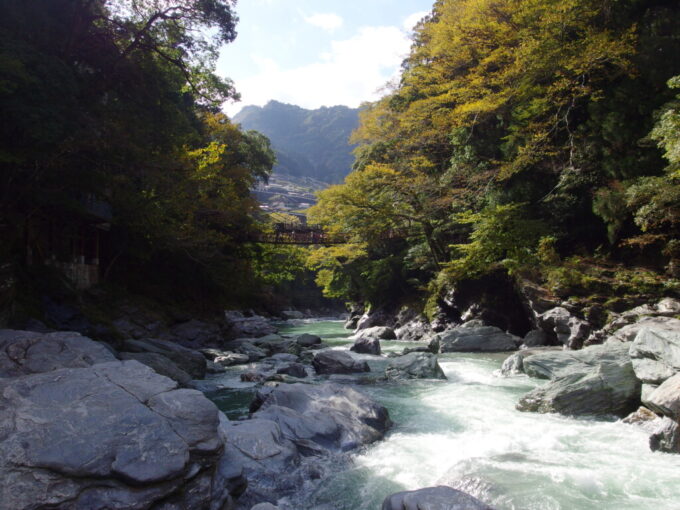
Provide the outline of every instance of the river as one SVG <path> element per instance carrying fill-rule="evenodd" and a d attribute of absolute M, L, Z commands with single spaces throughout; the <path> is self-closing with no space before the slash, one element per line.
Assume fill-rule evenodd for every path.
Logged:
<path fill-rule="evenodd" d="M 385 439 L 351 455 L 349 463 L 344 463 L 313 490 L 301 495 L 295 506 L 302 510 L 322 505 L 337 510 L 377 510 L 386 496 L 394 492 L 451 482 L 453 486 L 478 497 L 498 510 L 644 510 L 680 510 L 680 456 L 651 452 L 648 445 L 649 433 L 641 428 L 614 420 L 576 419 L 561 416 L 518 412 L 514 407 L 520 396 L 543 382 L 522 376 L 502 377 L 497 375 L 505 354 L 446 354 L 438 358 L 448 381 L 423 380 L 395 383 L 362 384 L 357 387 L 388 408 L 394 425 Z M 241 383 L 238 377 L 245 367 L 235 367 L 212 381 L 220 389 L 207 393 L 231 419 L 245 415 L 254 391 L 253 383 Z M 340 321 L 309 321 L 281 327 L 281 334 L 310 333 L 320 335 L 333 349 L 347 349 L 350 343 Z M 385 357 L 354 355 L 369 362 L 372 372 L 381 373 L 388 361 Z M 400 351 L 411 343 L 382 341 L 383 352 Z"/>

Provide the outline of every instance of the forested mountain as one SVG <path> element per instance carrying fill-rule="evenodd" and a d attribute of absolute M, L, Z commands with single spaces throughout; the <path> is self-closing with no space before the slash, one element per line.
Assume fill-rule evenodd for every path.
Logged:
<path fill-rule="evenodd" d="M 677 90 L 680 67 L 680 7 L 676 1 L 524 0 L 437 0 L 432 11 L 416 28 L 414 43 L 404 64 L 402 80 L 393 92 L 364 109 L 352 142 L 359 144 L 354 170 L 342 184 L 325 190 L 309 216 L 334 232 L 347 234 L 358 244 L 321 250 L 311 259 L 328 294 L 374 303 L 419 295 L 434 304 L 462 281 L 500 271 L 547 286 L 561 298 L 598 299 L 601 305 L 608 292 L 620 297 L 646 291 L 677 292 L 680 255 L 680 182 L 678 174 L 680 131 Z"/>
<path fill-rule="evenodd" d="M 234 122 L 240 124 L 244 130 L 255 130 L 264 134 L 270 139 L 277 158 L 274 173 L 310 177 L 328 183 L 338 183 L 349 173 L 353 161 L 352 148 L 349 144 L 349 137 L 358 124 L 358 110 L 342 106 L 327 107 L 311 110 L 275 101 L 271 101 L 263 107 L 246 106 L 233 118 Z"/>

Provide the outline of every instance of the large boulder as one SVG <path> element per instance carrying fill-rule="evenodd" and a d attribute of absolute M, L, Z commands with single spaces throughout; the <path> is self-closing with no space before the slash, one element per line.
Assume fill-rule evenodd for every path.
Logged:
<path fill-rule="evenodd" d="M 674 318 L 664 317 L 649 317 L 645 316 L 636 322 L 631 324 L 626 325 L 617 330 L 606 338 L 606 343 L 610 343 L 633 342 L 640 331 L 644 328 L 654 328 L 669 329 L 673 328 L 680 331 L 680 320 Z"/>
<path fill-rule="evenodd" d="M 437 356 L 430 353 L 420 352 L 412 352 L 407 354 L 391 359 L 385 371 L 385 376 L 390 380 L 417 379 L 447 379 L 437 360 Z"/>
<path fill-rule="evenodd" d="M 250 505 L 264 501 L 273 501 L 295 491 L 304 481 L 299 474 L 300 456 L 296 445 L 282 435 L 281 430 L 277 423 L 266 419 L 255 418 L 247 420 L 231 422 L 225 419 L 221 420 L 220 431 L 225 441 L 225 448 L 222 462 L 227 466 L 239 466 L 248 482 L 244 492 L 239 498 L 240 507 L 248 509 Z"/>
<path fill-rule="evenodd" d="M 551 379 L 549 383 L 530 392 L 521 398 L 517 406 L 520 411 L 549 412 L 556 412 L 568 415 L 610 415 L 625 416 L 637 408 L 640 401 L 640 382 L 636 377 L 625 346 L 614 349 L 606 349 L 602 346 L 592 346 L 576 353 L 546 353 L 529 356 L 523 360 L 524 370 L 528 373 L 528 364 L 540 356 L 544 361 L 538 373 Z M 558 354 L 582 354 L 575 359 L 570 356 L 554 356 Z"/>
<path fill-rule="evenodd" d="M 332 350 L 330 351 L 323 351 L 316 354 L 312 360 L 312 364 L 315 370 L 319 374 L 345 374 L 369 372 L 370 369 L 365 361 L 361 361 L 355 360 L 352 356 L 345 352 L 341 351 Z"/>
<path fill-rule="evenodd" d="M 175 381 L 181 386 L 186 387 L 191 385 L 191 376 L 184 371 L 168 358 L 160 354 L 148 352 L 136 353 L 123 352 L 118 354 L 121 360 L 135 360 L 151 368 L 158 373 Z"/>
<path fill-rule="evenodd" d="M 671 418 L 677 421 L 680 420 L 680 372 L 665 381 L 654 391 L 643 399 L 643 404 L 648 408 L 660 414 Z"/>
<path fill-rule="evenodd" d="M 299 345 L 304 348 L 309 348 L 320 345 L 323 342 L 320 336 L 305 333 L 297 336 L 294 340 Z"/>
<path fill-rule="evenodd" d="M 630 363 L 627 346 L 591 346 L 578 351 L 556 350 L 551 348 L 541 349 L 533 349 L 526 351 L 522 364 L 523 372 L 532 377 L 543 379 L 553 379 L 564 373 L 585 373 L 590 371 L 602 364 L 624 365 Z"/>
<path fill-rule="evenodd" d="M 254 418 L 274 421 L 279 425 L 284 437 L 291 440 L 305 451 L 317 452 L 321 450 L 332 451 L 346 451 L 381 439 L 391 424 L 387 410 L 363 394 L 347 386 L 329 383 L 316 386 L 297 383 L 279 386 L 258 396 L 256 402 L 251 408 L 255 410 Z"/>
<path fill-rule="evenodd" d="M 258 315 L 245 316 L 242 312 L 236 311 L 225 311 L 224 315 L 226 334 L 227 338 L 254 338 L 276 333 L 276 328 L 266 319 Z"/>
<path fill-rule="evenodd" d="M 465 493 L 450 487 L 441 486 L 420 489 L 412 491 L 406 491 L 393 494 L 387 497 L 382 504 L 382 510 L 492 510 L 492 508 L 481 501 Z"/>
<path fill-rule="evenodd" d="M 135 361 L 115 361 L 84 368 L 67 368 L 0 381 L 0 432 L 0 499 L 3 508 L 16 510 L 46 508 L 101 509 L 148 509 L 162 504 L 169 508 L 208 508 L 217 510 L 228 504 L 230 497 L 228 479 L 240 476 L 240 472 L 228 475 L 220 463 L 224 442 L 218 431 L 219 413 L 216 406 L 196 390 L 178 389 L 176 383 Z"/>
<path fill-rule="evenodd" d="M 369 354 L 376 355 L 380 355 L 381 351 L 380 340 L 376 337 L 369 337 L 361 336 L 356 339 L 354 343 L 350 348 L 351 351 L 359 353 Z"/>
<path fill-rule="evenodd" d="M 165 340 L 148 338 L 144 339 L 127 339 L 124 343 L 124 349 L 128 352 L 141 353 L 146 352 L 160 354 L 171 360 L 181 369 L 187 373 L 194 379 L 201 379 L 205 377 L 207 365 L 205 356 L 198 351 L 184 347 L 173 342 Z"/>
<path fill-rule="evenodd" d="M 504 360 L 501 369 L 501 374 L 505 376 L 521 374 L 525 373 L 524 360 L 528 357 L 551 351 L 555 351 L 561 348 L 555 347 L 538 347 L 536 348 L 524 349 L 514 353 Z M 541 377 L 544 375 L 539 372 L 538 374 L 530 374 L 535 377 Z"/>
<path fill-rule="evenodd" d="M 62 368 L 81 368 L 88 367 L 94 364 L 115 361 L 116 357 L 109 348 L 102 344 L 74 332 L 59 332 L 43 334 L 34 332 L 11 330 L 0 330 L 0 378 L 13 377 L 24 375 L 46 372 Z"/>
<path fill-rule="evenodd" d="M 645 383 L 652 384 L 659 384 L 680 371 L 680 321 L 675 320 L 659 324 L 649 325 L 641 329 L 637 334 L 630 348 L 630 354 L 635 372 L 638 378 Z"/>
<path fill-rule="evenodd" d="M 655 431 L 650 438 L 650 448 L 654 451 L 659 451 L 667 453 L 680 453 L 680 426 L 677 421 L 667 417 L 664 417 Z"/>
<path fill-rule="evenodd" d="M 360 330 L 351 338 L 355 339 L 355 340 L 363 338 L 373 338 L 381 340 L 394 340 L 397 338 L 395 332 L 391 327 L 381 326 L 376 326 Z"/>
<path fill-rule="evenodd" d="M 472 325 L 470 326 L 460 326 L 450 330 L 439 333 L 432 339 L 433 349 L 442 353 L 453 352 L 500 352 L 517 350 L 520 339 L 493 326 L 486 326 Z"/>
<path fill-rule="evenodd" d="M 252 362 L 260 360 L 268 356 L 268 352 L 263 348 L 257 346 L 253 343 L 254 339 L 235 339 L 225 346 L 233 352 L 247 356 L 249 361 Z"/>
<path fill-rule="evenodd" d="M 579 349 L 590 335 L 591 329 L 591 325 L 586 321 L 574 316 L 565 307 L 555 307 L 537 316 L 537 321 L 540 327 L 549 335 L 556 337 L 559 342 L 571 349 Z"/>

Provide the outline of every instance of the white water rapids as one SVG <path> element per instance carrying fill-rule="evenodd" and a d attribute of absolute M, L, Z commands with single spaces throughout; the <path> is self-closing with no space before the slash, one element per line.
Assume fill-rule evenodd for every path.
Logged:
<path fill-rule="evenodd" d="M 514 407 L 521 395 L 543 382 L 521 376 L 505 378 L 496 375 L 505 355 L 451 354 L 440 356 L 440 363 L 449 381 L 414 381 L 360 385 L 357 389 L 366 393 L 388 408 L 394 425 L 384 440 L 354 454 L 350 465 L 322 481 L 313 492 L 304 495 L 306 509 L 321 505 L 338 510 L 377 510 L 386 496 L 394 492 L 442 484 L 449 484 L 479 498 L 498 510 L 604 510 L 680 509 L 680 456 L 651 452 L 648 445 L 649 432 L 639 427 L 612 420 L 576 419 L 561 416 L 518 412 Z M 348 348 L 347 333 L 338 322 L 310 323 L 283 331 L 288 334 L 306 332 L 320 334 L 336 348 Z M 243 411 L 249 400 L 248 392 L 225 389 L 215 400 L 224 409 L 236 414 Z M 381 373 L 388 359 L 373 356 L 358 356 L 369 361 L 373 372 Z M 411 343 L 383 342 L 383 352 L 400 351 Z"/>

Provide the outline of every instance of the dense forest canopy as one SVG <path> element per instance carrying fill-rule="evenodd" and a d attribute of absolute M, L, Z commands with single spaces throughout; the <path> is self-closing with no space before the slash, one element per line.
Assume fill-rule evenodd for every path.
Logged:
<path fill-rule="evenodd" d="M 410 54 L 404 62 L 402 79 L 386 97 L 365 107 L 353 139 L 358 145 L 353 173 L 342 184 L 323 191 L 310 216 L 334 231 L 350 234 L 357 244 L 354 248 L 327 248 L 316 254 L 311 263 L 321 270 L 319 281 L 328 294 L 379 304 L 387 296 L 437 295 L 448 285 L 501 268 L 512 271 L 542 267 L 542 280 L 559 266 L 574 262 L 573 256 L 600 256 L 675 274 L 680 253 L 677 242 L 679 185 L 677 170 L 678 104 L 673 92 L 680 69 L 680 12 L 677 2 L 630 0 L 438 0 L 416 29 Z"/>
<path fill-rule="evenodd" d="M 233 297 L 257 287 L 251 261 L 258 254 L 234 242 L 256 226 L 254 216 L 259 206 L 249 193 L 257 180 L 266 180 L 275 160 L 267 139 L 258 133 L 240 131 L 219 109 L 224 102 L 238 97 L 231 82 L 213 73 L 219 46 L 234 40 L 237 20 L 232 0 L 8 0 L 0 5 L 0 108 L 3 113 L 0 142 L 0 263 L 13 265 L 19 275 L 27 257 L 54 257 L 31 234 L 44 224 L 59 235 L 69 228 L 80 228 L 90 220 L 83 196 L 109 205 L 111 212 L 100 255 L 103 275 L 117 283 L 171 289 L 161 294 L 184 293 L 204 298 L 225 293 Z"/>

